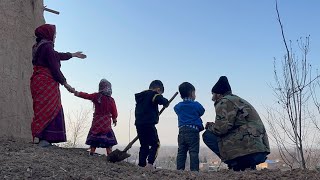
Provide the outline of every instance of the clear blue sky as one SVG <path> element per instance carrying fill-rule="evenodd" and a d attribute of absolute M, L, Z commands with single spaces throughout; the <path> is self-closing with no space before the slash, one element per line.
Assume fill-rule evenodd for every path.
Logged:
<path fill-rule="evenodd" d="M 211 88 L 221 75 L 227 75 L 234 93 L 246 99 L 254 105 L 262 116 L 265 112 L 264 106 L 273 106 L 275 99 L 270 85 L 273 81 L 273 58 L 281 60 L 285 51 L 282 42 L 280 28 L 276 18 L 275 1 L 271 0 L 260 1 L 254 0 L 227 0 L 223 1 L 211 0 L 136 0 L 132 1 L 98 0 L 94 1 L 76 0 L 61 1 L 51 0 L 43 1 L 49 8 L 59 11 L 60 15 L 45 12 L 46 22 L 57 26 L 56 50 L 73 52 L 79 50 L 87 54 L 88 58 L 84 60 L 74 59 L 62 63 L 62 70 L 68 82 L 78 90 L 92 93 L 97 91 L 98 84 L 101 78 L 107 78 L 113 85 L 113 96 L 116 101 L 119 113 L 118 126 L 114 128 L 119 144 L 128 144 L 130 110 L 132 110 L 131 127 L 131 139 L 136 135 L 134 125 L 134 94 L 148 88 L 150 82 L 155 79 L 161 79 L 165 86 L 165 97 L 170 98 L 178 88 L 179 84 L 185 81 L 192 83 L 196 88 L 197 99 L 206 109 L 203 122 L 213 121 L 215 116 L 213 103 L 211 99 Z M 303 1 L 299 0 L 279 0 L 279 8 L 287 39 L 294 40 L 311 34 L 311 44 L 310 61 L 315 67 L 319 68 L 320 31 L 319 16 L 320 1 L 316 0 Z M 177 145 L 177 118 L 172 107 L 181 100 L 178 96 L 163 114 L 157 127 L 161 144 L 166 145 Z M 65 112 L 78 110 L 82 107 L 86 109 L 92 109 L 91 102 L 76 98 L 61 87 Z"/>

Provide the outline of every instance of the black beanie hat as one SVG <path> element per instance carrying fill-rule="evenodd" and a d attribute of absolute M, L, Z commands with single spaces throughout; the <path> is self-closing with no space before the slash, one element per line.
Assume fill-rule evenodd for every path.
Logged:
<path fill-rule="evenodd" d="M 228 80 L 226 76 L 221 76 L 217 82 L 213 87 L 212 89 L 212 93 L 221 94 L 223 95 L 224 94 L 228 92 L 231 92 L 231 88 L 229 84 Z"/>

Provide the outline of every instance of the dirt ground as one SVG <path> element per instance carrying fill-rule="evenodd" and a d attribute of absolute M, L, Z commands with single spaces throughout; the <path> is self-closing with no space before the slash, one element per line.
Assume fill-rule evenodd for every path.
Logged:
<path fill-rule="evenodd" d="M 310 171 L 296 170 L 284 172 L 277 170 L 245 171 L 246 172 L 235 172 L 227 170 L 218 172 L 200 172 L 198 173 L 166 170 L 162 169 L 157 169 L 152 171 L 141 168 L 127 162 L 113 163 L 106 163 L 106 156 L 89 156 L 85 149 L 65 149 L 57 147 L 42 148 L 27 141 L 22 139 L 2 138 L 0 140 L 0 179 L 85 179 L 87 180 L 100 179 L 159 179 L 163 180 L 170 179 L 222 179 L 226 180 L 257 179 L 265 180 L 268 179 L 320 179 L 320 172 L 314 171 Z"/>

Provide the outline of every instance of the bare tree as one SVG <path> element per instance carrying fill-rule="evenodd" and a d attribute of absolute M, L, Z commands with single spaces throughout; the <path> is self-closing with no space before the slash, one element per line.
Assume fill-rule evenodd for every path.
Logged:
<path fill-rule="evenodd" d="M 277 103 L 281 108 L 268 108 L 268 121 L 270 128 L 271 135 L 272 135 L 279 150 L 280 155 L 286 164 L 287 164 L 293 169 L 295 164 L 298 164 L 301 169 L 306 169 L 307 165 L 306 161 L 311 159 L 314 142 L 313 141 L 315 136 L 314 132 L 311 128 L 312 123 L 308 109 L 309 101 L 311 95 L 310 86 L 312 82 L 316 80 L 319 76 L 312 78 L 311 71 L 311 66 L 309 63 L 308 59 L 310 40 L 310 36 L 297 40 L 296 44 L 299 48 L 301 54 L 300 56 L 296 55 L 293 46 L 294 45 L 291 41 L 287 41 L 284 34 L 284 29 L 280 17 L 277 1 L 276 2 L 276 9 L 278 20 L 281 30 L 283 43 L 286 50 L 281 66 L 280 75 L 277 68 L 277 60 L 274 58 L 274 72 L 275 84 L 273 90 L 277 99 Z"/>
<path fill-rule="evenodd" d="M 319 115 L 313 117 L 313 121 L 318 131 L 320 131 L 320 127 L 318 117 L 319 119 L 320 113 L 320 99 L 319 95 L 320 89 L 320 80 L 319 78 L 315 81 L 314 82 L 311 87 L 312 98 L 314 103 L 317 115 Z M 317 71 L 317 77 L 319 77 L 320 76 L 318 70 Z"/>
<path fill-rule="evenodd" d="M 75 112 L 69 113 L 67 113 L 66 118 L 67 130 L 68 142 L 64 143 L 62 146 L 64 147 L 73 148 L 77 147 L 79 144 L 79 140 L 81 140 L 87 133 L 89 125 L 90 119 L 91 110 L 84 110 L 82 107 L 81 109 Z"/>
<path fill-rule="evenodd" d="M 312 120 L 315 126 L 319 133 L 320 133 L 320 96 L 319 98 L 320 90 L 320 78 L 319 78 L 315 81 L 314 81 L 311 87 L 312 98 L 314 103 L 315 109 L 315 114 L 317 115 L 312 116 Z M 313 159 L 313 163 L 319 171 L 320 167 L 320 149 L 315 149 L 314 152 L 316 155 L 317 156 Z M 316 142 L 320 147 L 320 140 L 317 138 L 318 141 Z M 319 77 L 320 76 L 318 70 L 316 72 L 317 77 Z M 312 114 L 314 113 L 309 113 Z"/>

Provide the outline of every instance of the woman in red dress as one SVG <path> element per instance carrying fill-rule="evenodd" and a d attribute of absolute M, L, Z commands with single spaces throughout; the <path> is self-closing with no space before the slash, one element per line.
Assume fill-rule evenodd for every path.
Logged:
<path fill-rule="evenodd" d="M 99 92 L 91 94 L 88 94 L 84 92 L 75 92 L 74 94 L 79 97 L 90 100 L 94 103 L 94 111 L 92 124 L 89 132 L 87 137 L 86 144 L 90 146 L 90 155 L 94 154 L 97 147 L 106 148 L 108 156 L 112 151 L 112 146 L 116 145 L 117 141 L 114 133 L 112 129 L 111 120 L 115 127 L 117 123 L 117 115 L 118 117 L 116 105 L 114 99 L 111 97 L 112 91 L 111 83 L 105 79 L 102 79 L 99 84 Z"/>
<path fill-rule="evenodd" d="M 73 57 L 77 57 L 83 59 L 87 57 L 82 52 L 70 53 L 60 53 L 54 50 L 54 45 L 56 34 L 56 30 L 55 25 L 45 24 L 35 29 L 36 42 L 32 49 L 33 60 L 32 58 L 33 70 L 34 70 L 31 78 L 30 85 L 33 103 L 34 116 L 31 125 L 33 139 L 34 141 L 35 137 L 39 138 L 39 146 L 44 147 L 50 146 L 53 143 L 66 142 L 66 137 L 65 124 L 63 110 L 61 103 L 61 99 L 59 87 L 59 84 L 63 85 L 68 91 L 72 92 L 75 90 L 67 83 L 66 79 L 60 70 L 60 61 L 64 60 L 68 60 Z"/>

